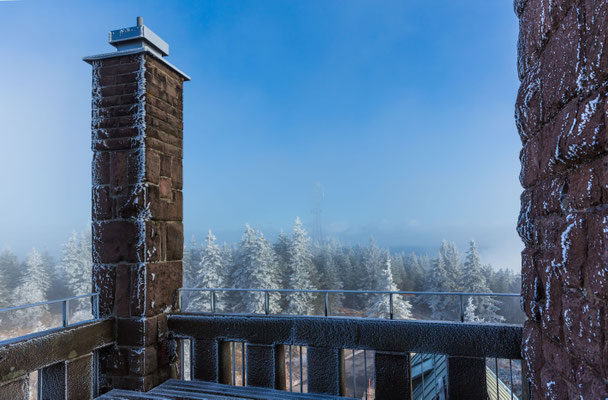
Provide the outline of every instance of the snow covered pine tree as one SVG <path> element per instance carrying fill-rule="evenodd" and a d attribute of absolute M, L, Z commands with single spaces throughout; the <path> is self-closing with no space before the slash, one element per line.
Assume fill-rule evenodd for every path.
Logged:
<path fill-rule="evenodd" d="M 47 293 L 50 287 L 50 283 L 48 270 L 43 257 L 35 248 L 28 255 L 24 263 L 24 272 L 21 283 L 17 291 L 16 301 L 20 304 L 29 304 L 47 301 Z M 20 310 L 16 314 L 21 323 L 29 327 L 40 327 L 44 326 L 44 318 L 48 312 L 48 306 L 38 306 Z"/>
<path fill-rule="evenodd" d="M 277 289 L 279 286 L 279 277 L 277 271 L 277 264 L 276 255 L 263 235 L 248 225 L 247 224 L 242 238 L 235 268 L 232 277 L 234 283 L 234 287 L 241 288 L 250 288 Z M 246 292 L 238 294 L 238 301 L 234 306 L 234 312 L 259 313 L 264 313 L 264 294 L 259 292 Z M 269 309 L 270 313 L 276 313 L 280 312 L 279 301 L 280 297 L 278 293 L 269 293 Z"/>
<path fill-rule="evenodd" d="M 464 264 L 463 277 L 463 290 L 475 293 L 486 293 L 490 291 L 488 283 L 484 274 L 479 255 L 475 241 L 471 240 L 469 250 Z M 469 297 L 469 301 L 475 305 L 476 312 L 479 320 L 487 322 L 500 322 L 504 321 L 504 317 L 498 314 L 499 308 L 495 299 L 488 296 L 477 296 L 473 299 Z"/>
<path fill-rule="evenodd" d="M 196 288 L 223 288 L 227 286 L 225 280 L 225 265 L 220 247 L 216 243 L 216 238 L 209 229 L 206 241 L 206 246 L 202 249 L 201 256 L 200 267 L 198 268 L 199 274 L 196 280 Z M 197 292 L 189 304 L 188 311 L 204 311 L 209 309 L 211 292 Z M 223 299 L 225 298 L 225 293 L 215 292 L 216 310 L 221 311 L 226 309 Z"/>
<path fill-rule="evenodd" d="M 391 265 L 391 257 L 389 252 L 385 249 L 384 260 L 375 280 L 377 284 L 376 290 L 387 291 L 398 291 L 394 282 Z M 390 318 L 390 295 L 384 294 L 378 294 L 373 297 L 370 307 L 369 315 L 381 318 Z M 394 294 L 392 295 L 393 307 L 393 319 L 408 319 L 412 318 L 410 301 L 404 300 L 403 296 Z"/>
<path fill-rule="evenodd" d="M 288 246 L 288 269 L 290 277 L 290 287 L 294 289 L 314 289 L 312 281 L 315 275 L 314 266 L 312 260 L 312 256 L 309 245 L 309 239 L 306 232 L 303 228 L 300 219 L 296 218 L 291 239 Z M 314 305 L 313 301 L 314 297 L 311 293 L 291 293 L 287 300 L 287 312 L 291 314 L 302 315 L 312 314 L 314 311 Z"/>

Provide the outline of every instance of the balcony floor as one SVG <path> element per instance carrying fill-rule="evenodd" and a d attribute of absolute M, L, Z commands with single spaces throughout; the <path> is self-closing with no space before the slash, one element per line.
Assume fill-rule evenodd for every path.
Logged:
<path fill-rule="evenodd" d="M 234 386 L 200 381 L 186 381 L 171 379 L 146 393 L 135 392 L 115 389 L 97 398 L 97 400 L 233 400 L 237 399 L 244 400 L 261 400 L 265 399 L 274 400 L 317 400 L 324 399 L 329 400 L 334 399 L 344 400 L 348 398 L 334 396 L 304 393 L 295 393 L 263 388 Z"/>

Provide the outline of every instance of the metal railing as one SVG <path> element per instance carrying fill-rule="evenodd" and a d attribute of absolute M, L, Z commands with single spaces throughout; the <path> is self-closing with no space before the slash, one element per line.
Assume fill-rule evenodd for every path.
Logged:
<path fill-rule="evenodd" d="M 268 315 L 272 314 L 270 304 L 271 294 L 276 293 L 292 294 L 297 293 L 307 293 L 316 294 L 322 298 L 322 311 L 318 316 L 322 318 L 332 316 L 329 299 L 330 295 L 354 294 L 359 295 L 384 295 L 388 296 L 389 319 L 395 319 L 393 297 L 398 296 L 450 296 L 455 298 L 454 307 L 458 307 L 460 324 L 466 322 L 464 306 L 468 297 L 519 298 L 520 294 L 512 293 L 449 292 L 394 291 L 371 290 L 367 291 L 351 290 L 280 289 L 253 289 L 231 288 L 181 288 L 178 292 L 179 306 L 182 311 L 188 293 L 194 293 L 201 292 L 209 294 L 209 309 L 212 314 L 225 315 L 240 314 L 236 312 L 228 312 L 218 304 L 219 294 L 225 292 L 251 292 L 260 293 L 260 301 L 263 301 L 263 308 L 258 306 L 258 310 L 264 310 L 257 314 Z M 362 394 L 357 381 L 357 373 L 355 369 L 355 349 L 348 349 L 349 354 L 352 350 L 352 392 L 353 396 L 364 394 L 366 399 L 373 383 L 368 381 L 367 349 L 356 350 L 363 353 L 363 378 L 365 382 Z M 508 359 L 508 370 L 504 375 L 509 383 L 509 394 L 498 394 L 499 383 L 502 387 L 508 387 L 496 378 L 496 385 L 492 392 L 499 399 L 517 399 L 514 392 L 512 360 Z M 295 389 L 292 376 L 292 344 L 287 344 L 285 358 L 288 358 L 288 383 L 286 390 L 291 391 Z M 245 342 L 238 342 L 242 346 L 241 353 L 241 384 L 245 386 Z M 232 384 L 236 383 L 234 375 L 236 371 L 236 354 L 233 341 L 230 357 L 232 366 Z M 295 346 L 299 348 L 299 356 L 300 372 L 299 390 L 303 392 L 302 346 Z M 496 371 L 495 375 L 498 376 L 498 358 L 489 357 L 485 360 L 493 363 Z M 421 376 L 421 384 L 424 389 L 425 371 Z M 204 296 L 202 305 L 207 301 Z M 317 305 L 321 307 L 321 302 L 317 301 Z M 369 367 L 375 367 L 372 362 Z M 436 386 L 434 391 L 440 390 Z M 433 363 L 436 356 L 433 355 Z M 321 300 L 318 296 L 316 300 Z"/>
<path fill-rule="evenodd" d="M 168 315 L 168 325 L 175 338 L 188 341 L 189 357 L 181 359 L 188 362 L 192 372 L 190 379 L 234 385 L 273 387 L 280 390 L 339 395 L 374 398 L 389 398 L 378 394 L 406 387 L 416 390 L 420 385 L 427 393 L 449 390 L 451 398 L 464 398 L 457 393 L 468 393 L 471 383 L 477 383 L 476 393 L 487 392 L 490 386 L 486 386 L 487 366 L 488 359 L 504 381 L 512 383 L 493 398 L 501 400 L 515 399 L 517 394 L 512 392 L 514 371 L 509 360 L 519 360 L 522 328 L 518 326 L 502 324 L 472 324 L 453 322 L 398 320 L 393 321 L 362 318 L 342 318 L 315 316 L 260 315 L 176 313 Z M 420 354 L 437 355 L 445 367 L 438 375 L 429 369 L 428 361 L 420 359 L 414 367 L 411 362 L 412 357 L 421 358 Z M 416 372 L 416 368 L 420 369 L 420 382 L 414 383 L 408 378 Z M 507 361 L 506 369 L 497 367 L 499 360 Z M 444 380 L 441 386 L 434 379 L 438 377 Z M 409 371 L 404 375 L 394 371 Z"/>
<path fill-rule="evenodd" d="M 46 306 L 56 304 L 61 304 L 62 310 L 61 314 L 62 320 L 61 327 L 67 327 L 75 325 L 94 321 L 99 319 L 99 293 L 90 293 L 72 297 L 53 300 L 10 307 L 6 308 L 0 308 L 0 316 L 4 313 L 27 309 L 29 308 Z M 91 298 L 91 313 L 93 318 L 75 323 L 71 324 L 70 321 L 70 315 L 69 310 L 70 302 L 86 298 Z M 57 328 L 50 328 L 40 332 L 56 329 Z M 7 339 L 8 340 L 12 340 L 15 338 Z M 1 343 L 7 340 L 1 341 L 0 342 Z"/>
<path fill-rule="evenodd" d="M 264 310 L 266 315 L 270 315 L 270 293 L 311 293 L 323 295 L 324 312 L 324 316 L 331 316 L 328 298 L 330 294 L 388 295 L 389 299 L 389 319 L 394 319 L 394 309 L 393 296 L 398 295 L 421 296 L 447 296 L 458 297 L 459 307 L 459 316 L 460 322 L 465 322 L 465 314 L 463 298 L 468 297 L 515 297 L 519 298 L 521 294 L 513 293 L 489 293 L 467 292 L 439 292 L 417 291 L 390 291 L 368 290 L 327 290 L 305 289 L 256 289 L 234 288 L 178 288 L 179 308 L 182 309 L 184 292 L 210 292 L 210 305 L 211 313 L 215 314 L 217 310 L 216 303 L 216 294 L 219 292 L 257 292 L 264 293 Z"/>

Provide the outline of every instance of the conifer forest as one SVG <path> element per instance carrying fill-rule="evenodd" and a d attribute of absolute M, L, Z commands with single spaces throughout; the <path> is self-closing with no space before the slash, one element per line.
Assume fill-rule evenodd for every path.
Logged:
<path fill-rule="evenodd" d="M 183 288 L 239 288 L 435 292 L 520 293 L 520 276 L 507 269 L 496 269 L 482 261 L 474 241 L 463 251 L 451 242 L 439 242 L 437 253 L 432 255 L 397 252 L 379 246 L 372 237 L 366 245 L 345 245 L 336 240 L 313 242 L 298 217 L 290 233 L 281 233 L 273 244 L 257 229 L 246 224 L 239 244 L 220 243 L 210 230 L 200 244 L 194 237 L 184 247 L 184 269 Z M 89 229 L 81 233 L 73 232 L 62 247 L 60 257 L 56 260 L 48 253 L 32 249 L 22 261 L 8 247 L 0 252 L 0 308 L 86 294 L 91 292 L 91 233 Z M 397 319 L 459 320 L 460 306 L 458 296 L 421 295 L 393 295 L 393 315 Z M 462 306 L 465 320 L 469 322 L 495 322 L 522 323 L 523 317 L 517 297 L 465 296 Z M 353 293 L 332 293 L 328 295 L 331 314 L 381 318 L 389 318 L 389 297 L 385 294 Z M 287 293 L 270 291 L 267 299 L 269 312 L 273 314 L 323 315 L 324 300 L 321 293 Z M 0 321 L 4 329 L 43 329 L 61 314 L 61 308 L 50 305 L 1 314 Z M 264 292 L 231 291 L 215 291 L 214 296 L 216 312 L 265 313 Z M 210 291 L 184 292 L 183 309 L 190 312 L 210 312 Z M 73 301 L 70 310 L 70 320 L 85 319 L 90 313 L 90 298 Z"/>

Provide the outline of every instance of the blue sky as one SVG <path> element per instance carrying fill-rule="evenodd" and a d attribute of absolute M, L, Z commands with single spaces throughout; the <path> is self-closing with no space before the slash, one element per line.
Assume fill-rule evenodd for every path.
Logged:
<path fill-rule="evenodd" d="M 4 189 L 0 201 L 0 246 L 9 246 L 21 253 L 34 246 L 56 252 L 72 229 L 83 229 L 90 219 L 90 68 L 80 57 L 113 50 L 106 42 L 108 31 L 134 25 L 137 15 L 172 47 L 168 60 L 193 77 L 184 92 L 184 222 L 188 238 L 194 233 L 200 240 L 208 228 L 214 230 L 220 241 L 237 241 L 246 222 L 260 228 L 271 237 L 281 230 L 290 230 L 297 215 L 310 227 L 313 185 L 319 181 L 324 189 L 324 231 L 349 243 L 365 243 L 371 234 L 383 245 L 435 249 L 443 238 L 463 245 L 472 238 L 477 240 L 484 259 L 498 267 L 518 268 L 521 244 L 515 231 L 521 188 L 518 181 L 520 144 L 512 115 L 517 88 L 516 61 L 517 21 L 510 1 L 465 0 L 337 1 L 40 1 L 0 2 L 0 138 L 0 179 Z"/>

